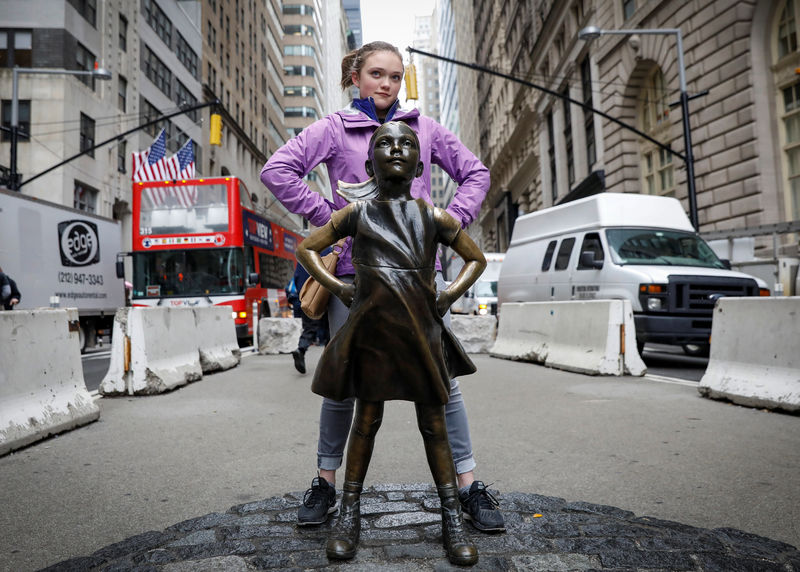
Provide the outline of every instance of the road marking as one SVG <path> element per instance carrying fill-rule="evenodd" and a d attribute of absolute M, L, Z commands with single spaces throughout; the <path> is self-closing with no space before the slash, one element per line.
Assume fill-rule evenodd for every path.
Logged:
<path fill-rule="evenodd" d="M 81 359 L 85 361 L 104 359 L 109 358 L 111 354 L 111 350 L 110 349 L 106 351 L 87 354 L 82 355 Z"/>
<path fill-rule="evenodd" d="M 673 384 L 682 385 L 692 387 L 697 387 L 698 382 L 683 379 L 657 375 L 653 374 L 646 374 L 644 378 L 655 382 Z"/>

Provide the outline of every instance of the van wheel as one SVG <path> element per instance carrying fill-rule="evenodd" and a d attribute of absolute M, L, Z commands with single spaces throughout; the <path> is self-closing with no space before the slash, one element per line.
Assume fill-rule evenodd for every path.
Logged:
<path fill-rule="evenodd" d="M 640 341 L 638 338 L 636 342 L 637 348 L 637 350 L 640 356 L 642 356 L 645 343 L 644 341 Z"/>
<path fill-rule="evenodd" d="M 682 346 L 682 348 L 685 354 L 692 357 L 708 357 L 710 353 L 710 344 L 686 344 Z"/>

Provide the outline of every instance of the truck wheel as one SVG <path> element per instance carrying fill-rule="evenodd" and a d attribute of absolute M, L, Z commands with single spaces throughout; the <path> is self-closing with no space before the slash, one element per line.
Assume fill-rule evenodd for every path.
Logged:
<path fill-rule="evenodd" d="M 637 348 L 637 350 L 640 356 L 642 356 L 645 343 L 644 341 L 640 341 L 638 338 L 636 342 Z"/>
<path fill-rule="evenodd" d="M 682 348 L 685 354 L 692 357 L 708 357 L 710 353 L 710 344 L 686 344 L 682 346 Z"/>
<path fill-rule="evenodd" d="M 78 330 L 79 336 L 79 341 L 80 353 L 84 353 L 86 349 L 86 342 L 87 336 L 85 330 L 85 325 L 81 324 Z"/>

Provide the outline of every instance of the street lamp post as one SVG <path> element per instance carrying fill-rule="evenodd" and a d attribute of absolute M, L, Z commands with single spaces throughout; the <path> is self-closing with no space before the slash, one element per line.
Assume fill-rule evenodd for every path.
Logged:
<path fill-rule="evenodd" d="M 99 80 L 110 80 L 112 76 L 111 72 L 99 67 L 95 63 L 95 69 L 91 70 L 76 70 L 33 68 L 26 68 L 14 67 L 12 75 L 12 98 L 10 136 L 10 180 L 9 185 L 12 190 L 19 190 L 19 185 L 17 169 L 17 150 L 19 121 L 18 100 L 18 77 L 19 73 L 34 74 L 61 75 L 87 75 Z"/>
<path fill-rule="evenodd" d="M 679 79 L 680 87 L 680 103 L 682 111 L 682 121 L 685 149 L 684 156 L 687 173 L 687 182 L 689 206 L 689 215 L 691 223 L 695 230 L 699 230 L 699 223 L 698 219 L 693 154 L 689 118 L 688 96 L 686 84 L 683 47 L 681 30 L 676 28 L 652 29 L 634 29 L 604 30 L 594 26 L 589 26 L 580 30 L 578 35 L 580 39 L 590 41 L 598 38 L 603 35 L 631 35 L 635 34 L 660 35 L 666 34 L 675 35 L 677 43 Z"/>

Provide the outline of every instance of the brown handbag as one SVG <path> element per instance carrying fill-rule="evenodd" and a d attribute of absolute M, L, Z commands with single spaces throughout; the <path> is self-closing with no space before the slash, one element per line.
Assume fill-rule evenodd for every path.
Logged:
<path fill-rule="evenodd" d="M 311 319 L 321 319 L 327 310 L 330 292 L 312 277 L 309 277 L 303 285 L 299 294 L 302 311 Z M 322 262 L 325 268 L 331 273 L 335 273 L 336 266 L 345 240 L 343 239 L 336 243 L 330 253 L 322 257 Z"/>

